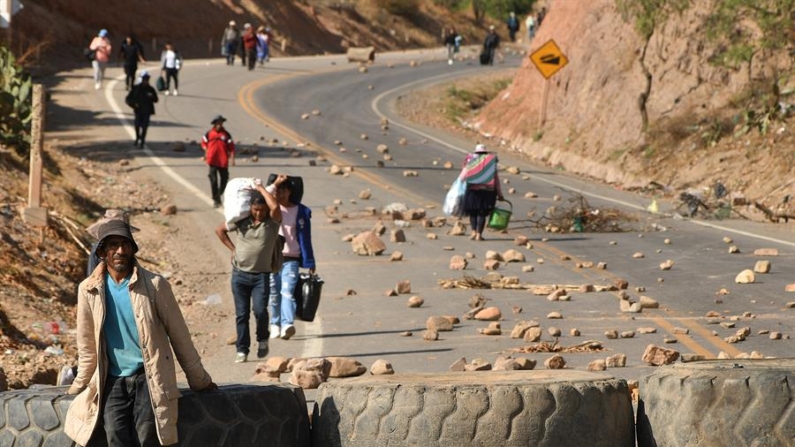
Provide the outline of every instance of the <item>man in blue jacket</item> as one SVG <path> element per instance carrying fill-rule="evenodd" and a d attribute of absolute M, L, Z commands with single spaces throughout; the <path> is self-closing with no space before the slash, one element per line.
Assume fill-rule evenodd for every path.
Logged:
<path fill-rule="evenodd" d="M 296 303 L 294 292 L 299 275 L 299 268 L 305 268 L 309 270 L 310 274 L 314 274 L 316 266 L 311 239 L 311 209 L 300 203 L 293 203 L 290 199 L 292 191 L 296 187 L 293 183 L 292 178 L 288 176 L 288 180 L 277 186 L 273 184 L 267 187 L 267 191 L 273 193 L 281 208 L 282 218 L 279 234 L 285 238 L 282 267 L 280 271 L 271 273 L 269 305 L 271 322 L 270 327 L 270 338 L 290 339 L 295 333 L 294 321 L 296 312 Z"/>

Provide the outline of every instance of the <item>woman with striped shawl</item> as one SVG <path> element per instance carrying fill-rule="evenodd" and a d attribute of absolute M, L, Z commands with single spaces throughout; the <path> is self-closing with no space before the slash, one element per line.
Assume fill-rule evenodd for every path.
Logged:
<path fill-rule="evenodd" d="M 496 154 L 489 153 L 484 144 L 477 144 L 474 152 L 467 155 L 459 178 L 466 183 L 466 192 L 464 197 L 463 214 L 470 217 L 471 234 L 470 239 L 481 241 L 484 240 L 482 234 L 488 219 L 495 207 L 497 199 L 504 200 L 501 190 L 497 168 L 498 160 Z"/>

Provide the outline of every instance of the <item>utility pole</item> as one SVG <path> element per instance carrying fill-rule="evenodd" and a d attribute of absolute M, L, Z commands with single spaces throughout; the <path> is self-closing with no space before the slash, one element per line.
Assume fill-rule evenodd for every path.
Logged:
<path fill-rule="evenodd" d="M 33 86 L 32 109 L 31 136 L 29 186 L 28 206 L 22 210 L 23 220 L 33 226 L 43 227 L 48 225 L 48 212 L 46 208 L 41 207 L 41 195 L 43 171 L 43 146 L 46 108 L 44 87 L 38 83 Z"/>

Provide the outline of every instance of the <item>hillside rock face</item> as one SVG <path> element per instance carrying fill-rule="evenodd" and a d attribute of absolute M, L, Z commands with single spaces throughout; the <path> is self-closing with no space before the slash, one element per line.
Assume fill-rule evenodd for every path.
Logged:
<path fill-rule="evenodd" d="M 548 102 L 546 123 L 539 127 L 544 91 L 544 79 L 528 58 L 510 86 L 491 103 L 473 124 L 482 133 L 493 135 L 514 150 L 519 150 L 542 162 L 563 167 L 568 171 L 631 187 L 645 186 L 656 168 L 652 151 L 642 149 L 649 134 L 643 133 L 643 120 L 639 105 L 647 88 L 646 68 L 650 76 L 650 89 L 645 103 L 650 133 L 695 125 L 725 105 L 749 84 L 748 67 L 737 70 L 718 67 L 708 62 L 713 50 L 704 30 L 711 0 L 696 1 L 682 14 L 673 14 L 655 30 L 648 43 L 636 32 L 632 23 L 623 19 L 614 0 L 552 1 L 547 17 L 532 43 L 531 52 L 553 38 L 570 62 L 548 81 Z M 694 154 L 692 149 L 675 152 L 672 165 L 681 167 L 674 173 L 662 174 L 658 181 L 683 184 L 701 177 L 703 173 L 691 172 L 687 168 L 717 154 Z"/>

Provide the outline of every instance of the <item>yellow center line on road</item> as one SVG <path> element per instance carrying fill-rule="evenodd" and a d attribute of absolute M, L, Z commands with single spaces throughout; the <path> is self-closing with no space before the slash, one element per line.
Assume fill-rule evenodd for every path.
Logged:
<path fill-rule="evenodd" d="M 708 359 L 713 359 L 716 357 L 710 351 L 697 342 L 687 334 L 675 334 L 677 340 L 697 354 L 703 355 Z M 651 317 L 650 320 L 663 329 L 672 334 L 674 334 L 675 328 L 667 319 L 660 317 Z"/>
<path fill-rule="evenodd" d="M 299 76 L 304 76 L 308 74 L 283 74 L 252 82 L 242 87 L 238 94 L 238 101 L 246 112 L 251 116 L 284 136 L 293 140 L 297 144 L 302 143 L 323 154 L 331 162 L 340 166 L 345 166 L 350 164 L 333 151 L 307 138 L 302 137 L 299 133 L 283 124 L 270 115 L 256 107 L 254 100 L 254 94 L 258 89 L 275 82 Z M 429 203 L 425 198 L 409 190 L 388 181 L 379 175 L 358 170 L 354 170 L 351 174 L 377 187 L 389 190 L 410 200 L 421 206 Z M 344 70 L 338 68 L 310 74 L 325 73 Z M 439 206 L 440 202 L 434 201 L 430 203 Z"/>
<path fill-rule="evenodd" d="M 682 340 L 683 344 L 696 352 L 709 358 L 717 357 L 705 347 L 697 342 L 693 338 L 683 334 L 674 334 L 674 326 L 666 320 L 672 320 L 686 327 L 701 336 L 709 343 L 716 348 L 729 354 L 733 357 L 739 355 L 741 351 L 718 337 L 714 336 L 710 331 L 691 318 L 684 318 L 677 316 L 675 312 L 665 308 L 660 308 L 659 311 L 667 315 L 663 317 L 650 317 L 652 321 L 662 329 Z M 538 246 L 541 250 L 552 254 L 555 263 L 587 279 L 598 279 L 597 276 L 604 276 L 613 280 L 623 278 L 607 270 L 601 270 L 597 272 L 588 271 L 588 269 L 578 269 L 572 265 L 584 261 L 580 259 L 546 243 L 540 242 Z M 560 261 L 560 256 L 569 256 L 571 263 Z M 555 254 L 559 259 L 554 259 Z M 534 251 L 536 245 L 534 242 Z"/>

